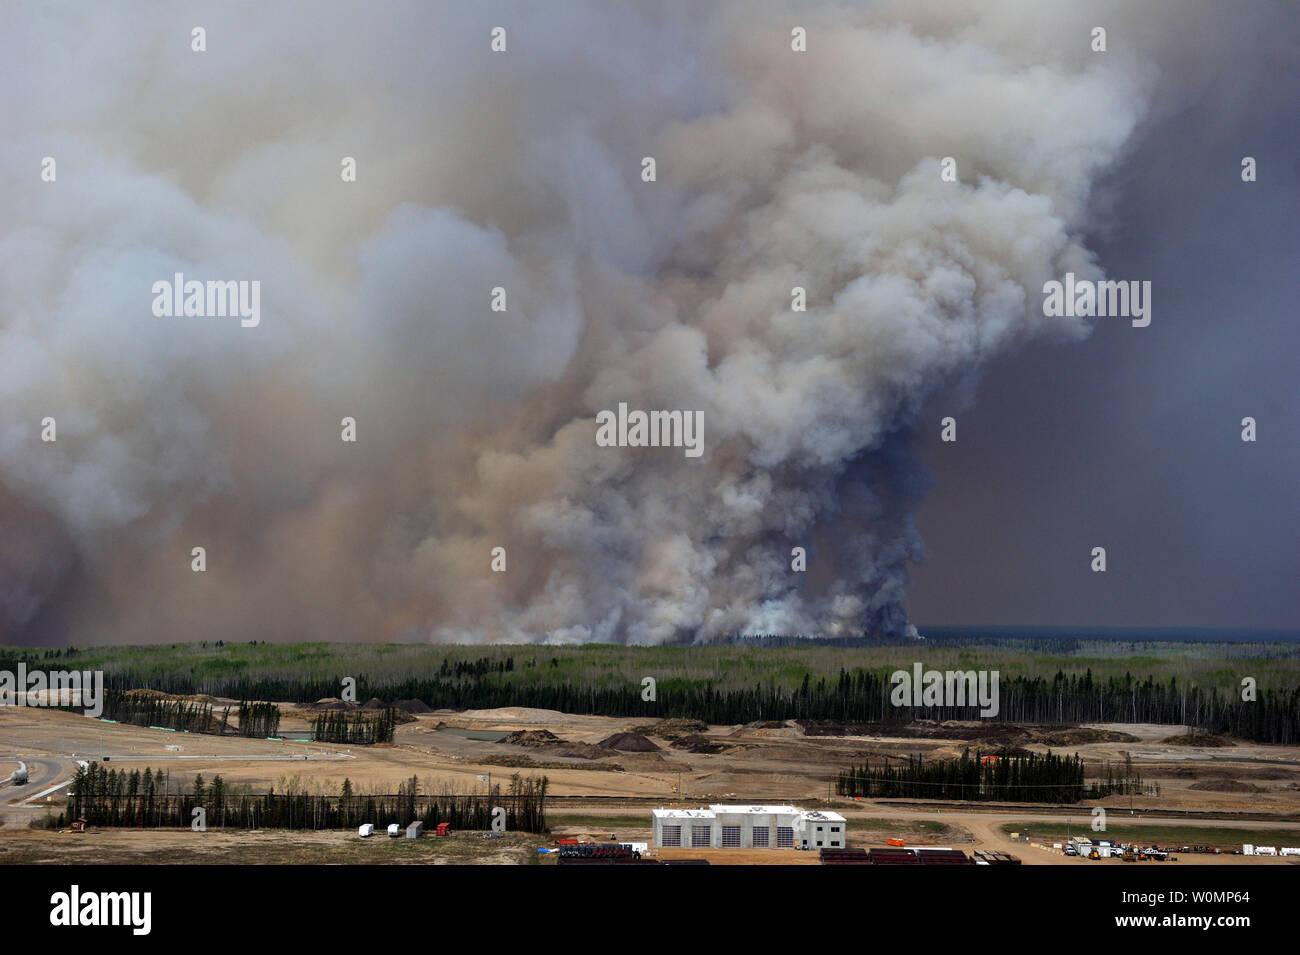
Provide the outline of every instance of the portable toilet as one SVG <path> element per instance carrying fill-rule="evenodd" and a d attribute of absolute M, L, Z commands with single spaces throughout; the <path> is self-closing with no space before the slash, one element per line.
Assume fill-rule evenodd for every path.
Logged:
<path fill-rule="evenodd" d="M 374 825 L 369 823 L 361 825 L 358 829 L 358 835 L 363 838 L 373 836 Z"/>
<path fill-rule="evenodd" d="M 402 833 L 402 830 L 399 824 L 394 823 L 387 826 L 387 832 L 389 837 L 400 837 Z"/>

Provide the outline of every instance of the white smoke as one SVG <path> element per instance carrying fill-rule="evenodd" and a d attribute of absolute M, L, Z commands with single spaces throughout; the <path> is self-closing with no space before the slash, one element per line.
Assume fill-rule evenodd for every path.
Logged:
<path fill-rule="evenodd" d="M 1152 86 L 1149 66 L 1169 12 L 1112 5 L 894 3 L 854 6 L 737 2 L 711 6 L 597 3 L 472 5 L 301 3 L 212 9 L 199 16 L 154 8 L 15 9 L 0 40 L 8 104 L 0 161 L 0 637 L 57 641 L 251 638 L 667 641 L 745 632 L 835 634 L 905 632 L 906 564 L 922 555 L 911 513 L 926 481 L 906 446 L 923 398 L 1031 338 L 1081 336 L 1077 322 L 1043 318 L 1038 289 L 1052 276 L 1100 277 L 1081 239 L 1093 183 L 1120 155 Z M 262 323 L 153 317 L 150 285 L 179 271 L 192 278 L 261 280 Z M 706 453 L 596 447 L 594 415 L 623 401 L 633 408 L 703 410 Z M 1113 51 L 1092 53 L 1089 30 L 1106 24 Z M 941 157 L 958 158 L 960 183 L 940 182 Z M 343 416 L 358 419 L 358 444 L 338 440 Z M 489 52 L 489 30 L 507 28 L 508 53 Z M 341 157 L 357 157 L 358 183 L 340 182 Z M 809 549 L 808 574 L 791 573 L 793 546 Z M 41 157 L 57 158 L 57 183 L 39 181 Z M 488 310 L 492 287 L 508 289 L 508 312 Z M 194 545 L 208 548 L 208 572 L 189 571 Z M 808 289 L 808 312 L 790 311 L 791 287 Z M 808 29 L 808 53 L 790 51 L 792 27 Z M 658 182 L 640 181 L 642 156 L 657 158 Z M 507 573 L 489 571 L 494 546 L 507 548 Z M 189 50 L 193 26 L 207 29 L 207 53 Z M 38 437 L 45 415 L 57 419 L 57 443 Z"/>

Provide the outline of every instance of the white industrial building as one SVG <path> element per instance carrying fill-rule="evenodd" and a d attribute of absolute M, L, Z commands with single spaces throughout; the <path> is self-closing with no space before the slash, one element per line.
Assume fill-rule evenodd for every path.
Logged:
<path fill-rule="evenodd" d="M 843 816 L 835 812 L 803 810 L 793 806 L 727 805 L 720 804 L 698 809 L 663 808 L 653 810 L 653 840 L 660 848 L 794 848 L 814 850 L 822 848 L 845 848 L 847 827 Z"/>

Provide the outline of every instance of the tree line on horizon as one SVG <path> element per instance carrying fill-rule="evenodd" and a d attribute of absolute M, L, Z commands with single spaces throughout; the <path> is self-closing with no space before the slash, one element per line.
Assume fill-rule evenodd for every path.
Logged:
<path fill-rule="evenodd" d="M 655 700 L 644 700 L 640 680 L 619 681 L 595 669 L 589 677 L 562 671 L 556 658 L 539 663 L 535 657 L 517 668 L 513 655 L 502 659 L 451 660 L 445 657 L 435 675 L 372 680 L 364 674 L 356 676 L 358 695 L 389 700 L 417 699 L 435 709 L 480 709 L 517 706 L 549 709 L 578 714 L 647 718 L 683 717 L 721 725 L 773 720 L 802 719 L 865 723 L 981 719 L 977 707 L 893 707 L 888 670 L 840 669 L 838 679 L 812 676 L 805 670 L 801 683 L 761 681 L 746 687 L 719 686 L 711 679 L 676 676 L 659 681 Z M 1090 668 L 1083 675 L 1057 671 L 1054 677 L 1002 676 L 996 722 L 1063 724 L 1106 722 L 1188 725 L 1203 733 L 1223 734 L 1263 743 L 1292 744 L 1300 743 L 1300 686 L 1260 688 L 1257 701 L 1242 701 L 1236 692 L 1189 684 L 1172 675 L 1167 681 L 1127 674 L 1096 679 Z M 343 677 L 233 675 L 204 679 L 204 691 L 229 698 L 308 702 L 337 695 Z M 150 679 L 151 687 L 178 695 L 200 692 L 191 674 L 173 671 Z M 128 671 L 105 674 L 107 684 L 123 690 L 140 681 Z M 201 717 L 180 709 L 174 719 Z"/>

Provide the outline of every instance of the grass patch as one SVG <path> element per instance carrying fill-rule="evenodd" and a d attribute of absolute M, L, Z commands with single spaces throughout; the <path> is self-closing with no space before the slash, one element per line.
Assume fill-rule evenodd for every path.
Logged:
<path fill-rule="evenodd" d="M 587 827 L 616 833 L 621 829 L 652 829 L 652 822 L 649 812 L 642 815 L 612 815 L 608 816 L 577 814 L 558 814 L 549 811 L 546 817 L 547 825 L 552 829 L 559 827 Z"/>
<path fill-rule="evenodd" d="M 931 820 L 870 818 L 860 819 L 848 819 L 847 825 L 850 833 L 857 831 L 868 832 L 900 832 L 911 833 L 944 834 L 951 832 L 953 827 L 945 823 Z"/>
<path fill-rule="evenodd" d="M 1097 839 L 1107 839 L 1138 843 L 1156 843 L 1160 845 L 1191 845 L 1196 844 L 1238 848 L 1244 843 L 1278 846 L 1300 846 L 1300 830 L 1262 829 L 1195 826 L 1145 826 L 1138 824 L 1122 824 L 1108 825 L 1104 833 L 1093 832 L 1086 823 L 1079 826 L 1070 826 L 1069 836 Z M 1040 840 L 1064 841 L 1067 833 L 1066 825 L 1036 821 L 1006 824 L 1000 827 L 1006 833 L 1027 831 Z"/>

